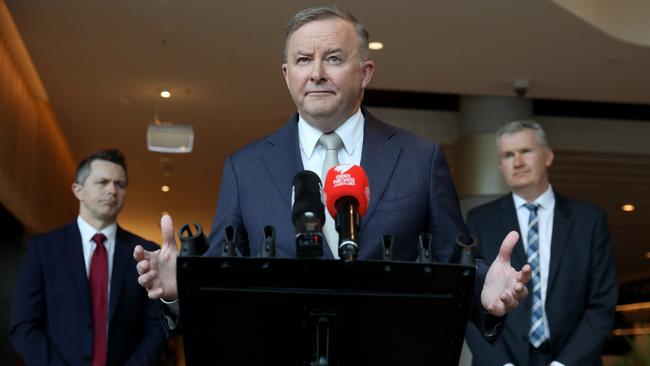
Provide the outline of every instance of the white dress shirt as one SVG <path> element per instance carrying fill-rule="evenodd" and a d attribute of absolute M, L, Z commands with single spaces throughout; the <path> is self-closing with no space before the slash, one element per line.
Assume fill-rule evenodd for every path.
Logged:
<path fill-rule="evenodd" d="M 546 334 L 550 336 L 550 331 L 549 324 L 545 308 L 546 294 L 550 267 L 551 245 L 553 226 L 555 198 L 552 188 L 549 183 L 549 186 L 545 192 L 532 202 L 539 206 L 537 213 L 539 220 L 538 224 L 540 265 L 541 295 L 544 308 L 544 321 Z M 513 193 L 512 195 L 517 215 L 521 236 L 525 251 L 527 250 L 528 244 L 527 240 L 530 211 L 524 205 L 528 202 L 523 198 Z M 554 360 L 550 365 L 553 366 L 565 366 Z"/>
<path fill-rule="evenodd" d="M 360 165 L 364 133 L 363 131 L 365 119 L 359 108 L 359 110 L 334 131 L 340 136 L 343 142 L 343 146 L 338 153 L 338 160 L 340 164 L 351 164 Z M 323 164 L 325 159 L 326 149 L 318 142 L 323 132 L 311 126 L 299 115 L 298 128 L 299 144 L 303 166 L 305 170 L 309 170 L 315 173 L 320 177 L 322 182 L 324 182 L 325 177 L 321 177 Z"/>
<path fill-rule="evenodd" d="M 104 245 L 107 251 L 108 267 L 108 298 L 110 298 L 110 286 L 112 274 L 113 258 L 115 247 L 117 226 L 115 222 L 101 230 L 97 230 L 85 221 L 78 215 L 77 222 L 81 237 L 86 273 L 89 278 L 92 255 L 96 247 L 96 243 L 91 239 L 95 234 L 100 233 L 104 234 L 106 238 Z"/>

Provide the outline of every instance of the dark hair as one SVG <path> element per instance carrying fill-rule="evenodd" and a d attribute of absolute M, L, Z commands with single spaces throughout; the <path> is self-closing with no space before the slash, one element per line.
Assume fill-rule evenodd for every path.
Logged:
<path fill-rule="evenodd" d="M 126 176 L 127 172 L 127 167 L 126 160 L 124 156 L 119 150 L 115 149 L 107 149 L 95 153 L 89 156 L 80 162 L 77 168 L 75 176 L 75 182 L 78 184 L 83 185 L 88 176 L 90 175 L 92 162 L 96 160 L 102 160 L 110 162 L 119 165 L 123 168 Z"/>
<path fill-rule="evenodd" d="M 368 51 L 369 37 L 369 33 L 363 24 L 355 17 L 351 14 L 335 7 L 317 6 L 301 10 L 292 17 L 285 28 L 285 34 L 284 61 L 287 62 L 288 43 L 291 36 L 297 29 L 306 24 L 314 21 L 334 18 L 338 18 L 351 22 L 360 40 L 360 56 L 365 62 L 369 57 Z"/>

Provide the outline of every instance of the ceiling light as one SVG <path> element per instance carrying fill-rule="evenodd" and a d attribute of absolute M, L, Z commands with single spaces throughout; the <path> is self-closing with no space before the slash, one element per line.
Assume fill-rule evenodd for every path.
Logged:
<path fill-rule="evenodd" d="M 170 187 L 166 185 L 164 185 L 161 187 L 161 191 L 164 192 L 168 192 L 170 191 Z"/>
<path fill-rule="evenodd" d="M 370 42 L 369 45 L 369 49 L 374 50 L 379 50 L 383 49 L 384 45 L 382 42 Z"/>
<path fill-rule="evenodd" d="M 635 206 L 632 204 L 625 204 L 622 206 L 622 210 L 626 212 L 631 212 L 635 211 Z"/>
<path fill-rule="evenodd" d="M 170 98 L 171 96 L 171 92 L 169 90 L 165 89 L 164 89 L 160 92 L 160 96 L 163 98 Z"/>

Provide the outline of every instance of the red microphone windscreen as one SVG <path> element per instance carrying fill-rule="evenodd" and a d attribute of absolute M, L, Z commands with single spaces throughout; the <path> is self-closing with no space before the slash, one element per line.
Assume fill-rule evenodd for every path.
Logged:
<path fill-rule="evenodd" d="M 341 164 L 333 167 L 328 171 L 323 189 L 325 198 L 326 206 L 332 218 L 336 216 L 336 209 L 335 205 L 338 199 L 345 197 L 350 197 L 354 198 L 358 201 L 359 205 L 358 211 L 360 215 L 364 215 L 368 206 L 370 190 L 369 190 L 368 179 L 363 168 L 357 165 L 347 164 Z"/>

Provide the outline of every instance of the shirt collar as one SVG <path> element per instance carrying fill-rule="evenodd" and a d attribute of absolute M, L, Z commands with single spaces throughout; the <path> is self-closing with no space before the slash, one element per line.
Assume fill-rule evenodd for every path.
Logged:
<path fill-rule="evenodd" d="M 342 139 L 344 149 L 348 155 L 352 155 L 360 141 L 362 141 L 364 121 L 364 117 L 360 109 L 348 119 L 340 126 L 335 131 Z M 323 132 L 315 128 L 308 123 L 299 115 L 298 128 L 300 145 L 308 159 L 312 156 L 314 149 L 318 145 L 318 141 Z"/>
<path fill-rule="evenodd" d="M 77 221 L 78 227 L 80 231 L 82 242 L 84 244 L 89 243 L 92 239 L 92 238 L 96 233 L 100 232 L 106 236 L 108 242 L 115 242 L 116 236 L 117 224 L 113 223 L 99 231 L 93 227 L 84 220 L 78 215 Z"/>
<path fill-rule="evenodd" d="M 536 199 L 532 202 L 537 204 L 540 208 L 545 209 L 550 209 L 554 207 L 555 199 L 554 193 L 550 184 L 549 185 L 546 191 Z M 528 202 L 524 198 L 514 193 L 512 193 L 514 204 L 517 209 L 521 208 Z"/>

